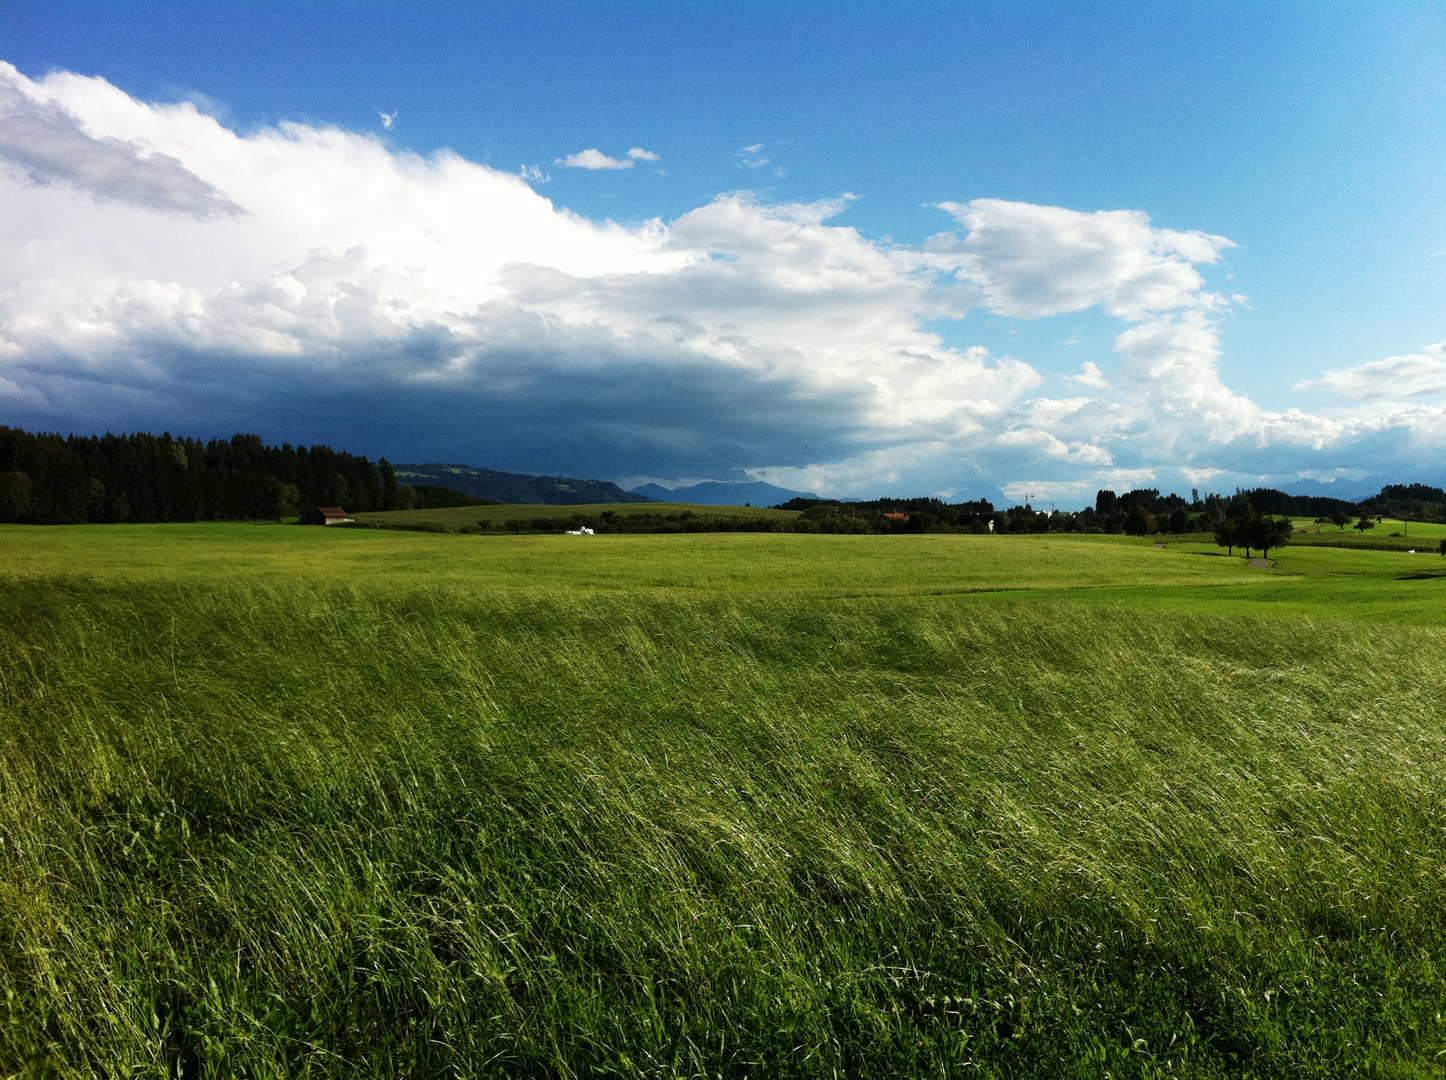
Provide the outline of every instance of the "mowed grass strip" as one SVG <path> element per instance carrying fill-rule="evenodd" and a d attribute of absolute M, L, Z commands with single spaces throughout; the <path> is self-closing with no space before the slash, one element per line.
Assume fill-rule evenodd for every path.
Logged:
<path fill-rule="evenodd" d="M 9 578 L 0 625 L 0 1071 L 63 1076 L 1255 1076 L 1434 1076 L 1446 1045 L 1446 926 L 1443 629 L 1151 612 L 1050 603 L 967 606 L 900 597 L 851 600 L 670 590 L 575 594 L 559 588 L 390 587 L 383 575 L 336 584 L 300 574 L 286 581 L 143 582 Z"/>

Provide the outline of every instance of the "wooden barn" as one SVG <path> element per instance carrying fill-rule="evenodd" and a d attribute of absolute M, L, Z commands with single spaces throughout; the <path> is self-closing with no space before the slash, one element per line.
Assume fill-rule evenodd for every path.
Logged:
<path fill-rule="evenodd" d="M 301 518 L 301 523 L 305 524 L 330 526 L 355 521 L 340 507 L 316 507 Z"/>

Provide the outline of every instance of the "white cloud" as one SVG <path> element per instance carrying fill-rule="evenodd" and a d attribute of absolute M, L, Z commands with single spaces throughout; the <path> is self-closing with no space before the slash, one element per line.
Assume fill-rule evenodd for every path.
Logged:
<path fill-rule="evenodd" d="M 629 150 L 626 156 L 619 158 L 612 158 L 593 147 L 557 160 L 556 164 L 589 170 L 617 170 L 633 168 L 638 160 L 655 161 L 660 160 L 659 155 L 636 147 Z"/>
<path fill-rule="evenodd" d="M 765 147 L 765 143 L 757 143 L 739 150 L 739 166 L 754 169 L 760 169 L 771 163 L 767 157 L 762 156 L 762 152 Z M 782 170 L 775 170 L 781 175 Z"/>
<path fill-rule="evenodd" d="M 1297 389 L 1328 389 L 1344 396 L 1367 401 L 1391 400 L 1446 393 L 1446 342 L 1425 346 L 1420 353 L 1385 358 L 1349 368 L 1327 371 L 1320 380 L 1298 383 Z"/>
<path fill-rule="evenodd" d="M 97 137 L 85 131 L 78 117 L 27 81 L 0 78 L 0 156 L 6 169 L 37 185 L 65 184 L 97 198 L 163 210 L 172 210 L 198 218 L 233 216 L 241 211 L 219 193 L 215 187 L 187 170 L 177 158 L 146 145 L 145 140 L 128 140 L 105 135 Z"/>
<path fill-rule="evenodd" d="M 400 111 L 394 110 L 391 114 L 377 109 L 377 114 L 385 130 L 391 130 L 395 123 L 396 119 Z"/>
<path fill-rule="evenodd" d="M 1085 361 L 1082 366 L 1081 373 L 1076 375 L 1066 375 L 1062 378 L 1080 385 L 1100 389 L 1110 389 L 1111 385 L 1104 377 L 1102 370 L 1094 363 L 1090 361 Z"/>
<path fill-rule="evenodd" d="M 1101 306 L 1109 314 L 1131 320 L 1186 306 L 1213 306 L 1219 298 L 1203 293 L 1204 282 L 1194 264 L 1216 262 L 1222 249 L 1233 245 L 1227 239 L 1195 231 L 1181 232 L 1152 227 L 1147 215 L 1138 211 L 1102 211 L 1093 213 L 982 198 L 966 204 L 941 203 L 970 233 L 957 247 L 962 270 L 985 288 L 991 307 L 1002 314 L 1031 318 Z"/>
<path fill-rule="evenodd" d="M 1204 233 L 1157 229 L 1138 211 L 1087 212 L 990 200 L 945 205 L 962 227 L 916 247 L 875 241 L 833 221 L 852 197 L 770 206 L 747 193 L 726 194 L 669 222 L 598 223 L 557 207 L 525 182 L 546 180 L 536 166 L 505 174 L 444 151 L 427 157 L 394 151 L 371 135 L 291 123 L 241 134 L 189 104 L 146 105 L 102 80 L 60 72 L 34 82 L 7 65 L 0 72 L 0 385 L 10 421 L 46 427 L 256 430 L 274 439 L 334 442 L 364 451 L 538 470 L 700 478 L 747 473 L 783 486 L 834 494 L 949 492 L 965 498 L 1028 478 L 1029 490 L 1091 492 L 1098 486 L 1329 471 L 1327 452 L 1362 461 L 1428 457 L 1446 436 L 1446 409 L 1379 399 L 1436 392 L 1446 360 L 1441 348 L 1326 375 L 1326 383 L 1375 404 L 1332 416 L 1266 411 L 1222 383 L 1219 324 L 1229 309 L 1201 275 L 1230 241 Z M 931 325 L 981 309 L 1020 319 L 1093 308 L 1119 319 L 1117 379 L 1090 362 L 1065 378 L 1091 396 L 1041 397 L 1042 373 L 1026 359 L 948 345 Z M 658 156 L 637 147 L 618 160 L 591 149 L 563 161 L 581 168 L 625 168 Z"/>
<path fill-rule="evenodd" d="M 1224 470 L 1217 468 L 1183 468 L 1181 471 L 1187 481 L 1193 486 L 1206 483 L 1223 474 Z"/>

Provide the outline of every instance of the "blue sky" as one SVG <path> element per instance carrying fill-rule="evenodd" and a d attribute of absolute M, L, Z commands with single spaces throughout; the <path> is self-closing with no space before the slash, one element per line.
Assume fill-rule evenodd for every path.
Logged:
<path fill-rule="evenodd" d="M 1392 480 L 1441 481 L 1446 323 L 1446 10 L 1437 5 L 1152 5 L 488 4 L 86 5 L 0 4 L 0 58 L 16 69 L 0 126 L 13 194 L 0 207 L 4 243 L 30 254 L 0 282 L 0 422 L 82 431 L 143 427 L 336 443 L 366 453 L 631 479 L 761 478 L 838 494 L 991 494 L 1044 489 L 1065 503 L 1087 501 L 1097 486 L 1217 487 L 1335 480 L 1341 490 Z M 360 190 L 419 155 L 435 172 L 388 197 L 469 206 L 491 198 L 488 177 L 532 168 L 527 185 L 579 234 L 545 220 L 533 271 L 525 234 L 487 253 L 488 236 L 535 210 L 514 191 L 457 236 L 506 280 L 469 292 L 466 274 L 422 266 L 426 298 L 395 276 L 428 260 L 438 223 L 412 212 L 393 228 L 383 196 L 317 228 L 238 180 L 233 150 L 204 151 L 174 104 L 187 101 L 325 206 L 327 190 Z M 302 326 L 301 307 L 258 337 L 256 310 L 235 305 L 280 274 L 286 296 L 368 295 L 376 310 L 341 330 Z M 122 188 L 97 148 L 131 147 L 132 184 L 156 184 L 158 154 L 196 181 L 184 197 Z M 1119 299 L 1159 272 L 1175 276 L 1164 299 Z M 598 170 L 561 164 L 588 149 L 632 166 Z M 582 257 L 607 221 L 622 228 L 610 254 Z M 444 182 L 439 150 L 485 169 Z M 100 231 L 116 249 L 93 264 L 77 255 Z M 375 146 L 386 160 L 331 145 L 328 132 Z M 150 113 L 106 104 L 112 90 Z M 1171 234 L 1224 238 L 1171 246 Z"/>

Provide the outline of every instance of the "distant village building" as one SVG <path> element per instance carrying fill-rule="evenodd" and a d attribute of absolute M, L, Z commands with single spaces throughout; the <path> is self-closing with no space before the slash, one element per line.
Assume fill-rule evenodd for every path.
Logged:
<path fill-rule="evenodd" d="M 887 512 L 882 515 L 885 519 L 899 521 L 908 521 L 910 516 L 906 513 Z"/>
<path fill-rule="evenodd" d="M 334 507 L 316 507 L 300 520 L 304 524 L 330 526 L 355 521 L 342 508 Z"/>

